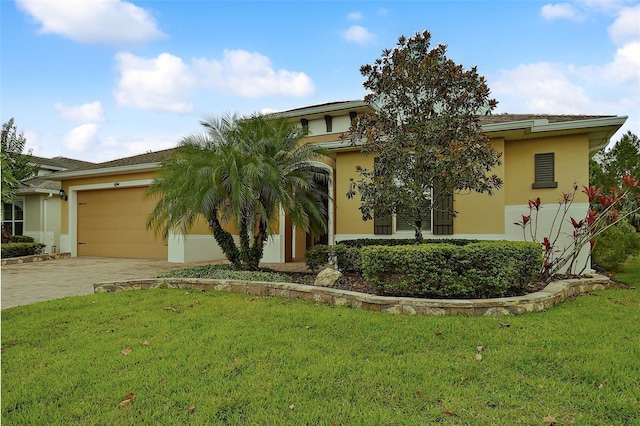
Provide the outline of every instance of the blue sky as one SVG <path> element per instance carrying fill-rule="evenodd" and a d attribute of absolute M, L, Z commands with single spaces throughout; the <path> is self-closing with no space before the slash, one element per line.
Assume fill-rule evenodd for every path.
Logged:
<path fill-rule="evenodd" d="M 466 67 L 477 65 L 499 103 L 497 113 L 609 114 L 630 116 L 624 128 L 640 135 L 640 1 L 539 1 L 252 1 L 0 0 L 1 53 L 0 118 L 3 123 L 13 116 L 36 156 L 62 156 L 99 162 L 175 146 L 183 136 L 200 130 L 198 123 L 204 115 L 281 110 L 337 100 L 360 99 L 364 96 L 359 66 L 376 61 L 384 48 L 392 48 L 401 34 L 407 36 L 426 29 L 431 32 L 433 45 L 446 43 L 449 56 Z"/>

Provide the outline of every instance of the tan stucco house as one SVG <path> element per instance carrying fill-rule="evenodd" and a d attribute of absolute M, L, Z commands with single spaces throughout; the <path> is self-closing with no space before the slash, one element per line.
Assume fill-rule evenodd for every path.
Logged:
<path fill-rule="evenodd" d="M 542 211 L 541 226 L 551 220 L 561 193 L 569 191 L 576 181 L 579 185 L 588 184 L 588 159 L 609 143 L 610 139 L 625 122 L 625 116 L 542 115 L 500 114 L 481 117 L 481 122 L 494 147 L 502 153 L 502 165 L 493 171 L 504 180 L 504 187 L 491 196 L 480 194 L 454 194 L 454 208 L 458 213 L 457 217 L 434 217 L 424 230 L 425 238 L 523 239 L 521 229 L 514 225 L 528 210 L 528 200 L 540 197 L 545 205 Z M 194 227 L 188 236 L 171 235 L 168 241 L 161 241 L 145 228 L 146 215 L 153 209 L 154 201 L 145 199 L 144 192 L 156 174 L 161 159 L 172 153 L 170 149 L 78 168 L 55 174 L 55 179 L 60 180 L 69 201 L 62 203 L 60 248 L 77 256 L 105 256 L 167 259 L 172 262 L 182 262 L 220 259 L 224 257 L 204 222 Z M 359 198 L 346 198 L 350 179 L 357 177 L 356 166 L 369 167 L 373 165 L 373 156 L 363 156 L 358 147 L 341 141 L 340 136 L 349 128 L 353 115 L 369 110 L 365 102 L 358 100 L 309 106 L 280 113 L 310 130 L 306 142 L 320 144 L 327 148 L 329 154 L 321 165 L 330 171 L 328 233 L 322 239 L 330 244 L 352 238 L 411 238 L 413 234 L 401 221 L 390 218 L 385 221 L 363 221 L 359 209 Z M 285 262 L 304 259 L 304 252 L 313 242 L 304 232 L 294 229 L 285 216 L 281 214 L 277 232 L 268 240 L 263 260 L 267 262 Z M 579 194 L 569 212 L 576 217 L 583 217 L 588 207 L 586 196 Z"/>

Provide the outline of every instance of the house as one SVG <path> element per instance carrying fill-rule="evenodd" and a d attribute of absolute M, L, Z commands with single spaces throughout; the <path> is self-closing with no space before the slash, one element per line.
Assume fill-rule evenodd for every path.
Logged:
<path fill-rule="evenodd" d="M 502 153 L 502 164 L 493 171 L 504 180 L 504 186 L 492 195 L 470 193 L 453 195 L 453 207 L 459 213 L 455 218 L 449 215 L 433 217 L 423 231 L 425 238 L 461 238 L 522 240 L 522 230 L 514 225 L 528 210 L 528 200 L 540 197 L 543 202 L 539 227 L 550 226 L 561 193 L 570 191 L 574 183 L 588 184 L 588 159 L 608 144 L 610 139 L 625 122 L 625 116 L 547 115 L 500 114 L 481 117 L 481 123 L 493 146 Z M 224 257 L 204 222 L 195 226 L 188 235 L 170 235 L 168 241 L 161 241 L 145 228 L 146 217 L 155 204 L 144 196 L 145 190 L 156 174 L 161 159 L 172 153 L 170 149 L 83 167 L 55 174 L 69 198 L 62 206 L 62 231 L 60 247 L 74 256 L 99 256 L 160 258 L 175 262 L 210 260 Z M 320 144 L 329 151 L 321 165 L 330 172 L 328 215 L 328 233 L 319 239 L 330 244 L 348 239 L 361 238 L 411 238 L 414 233 L 402 222 L 392 217 L 363 222 L 359 209 L 359 199 L 346 197 L 351 178 L 357 178 L 356 166 L 373 167 L 373 156 L 363 156 L 358 147 L 341 141 L 340 137 L 349 127 L 353 116 L 370 108 L 364 101 L 354 100 L 309 106 L 280 113 L 310 130 L 305 142 Z M 263 260 L 267 262 L 303 261 L 305 251 L 317 240 L 294 228 L 286 216 L 281 214 L 276 233 L 268 240 Z M 578 193 L 569 213 L 577 218 L 584 216 L 588 206 L 586 197 Z"/>
<path fill-rule="evenodd" d="M 19 186 L 16 194 L 11 203 L 3 203 L 2 216 L 3 227 L 13 235 L 24 235 L 33 237 L 35 241 L 46 244 L 45 252 L 50 253 L 54 246 L 59 247 L 60 243 L 61 217 L 61 198 L 59 194 L 61 187 L 60 181 L 49 180 L 52 175 L 59 172 L 92 164 L 84 161 L 63 157 L 45 158 L 31 155 L 31 163 L 40 166 L 37 175 L 22 182 Z"/>

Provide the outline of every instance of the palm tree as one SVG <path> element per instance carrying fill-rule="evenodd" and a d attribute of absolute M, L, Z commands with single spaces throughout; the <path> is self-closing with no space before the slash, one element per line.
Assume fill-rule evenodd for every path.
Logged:
<path fill-rule="evenodd" d="M 202 216 L 207 220 L 214 237 L 228 259 L 236 268 L 257 270 L 268 237 L 273 233 L 281 207 L 296 227 L 316 234 L 326 231 L 326 210 L 323 201 L 327 196 L 323 186 L 328 177 L 327 171 L 313 164 L 324 155 L 324 150 L 312 144 L 302 144 L 301 140 L 305 135 L 303 130 L 281 117 L 254 114 L 248 117 L 227 116 L 219 118 L 207 117 L 201 123 L 206 132 L 185 137 L 172 156 L 162 161 L 158 177 L 153 181 L 147 191 L 147 197 L 158 197 L 157 205 L 147 218 L 147 227 L 167 238 L 171 229 L 186 235 L 197 219 Z M 238 229 L 239 245 L 235 243 L 233 236 L 228 230 L 230 224 Z"/>

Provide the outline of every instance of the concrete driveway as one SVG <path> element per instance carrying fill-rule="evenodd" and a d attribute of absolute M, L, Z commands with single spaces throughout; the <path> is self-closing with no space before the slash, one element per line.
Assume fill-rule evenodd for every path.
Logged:
<path fill-rule="evenodd" d="M 124 281 L 132 279 L 149 278 L 169 270 L 184 268 L 200 264 L 205 264 L 213 262 L 185 263 L 170 263 L 164 260 L 148 259 L 132 259 L 85 257 L 71 258 L 2 266 L 0 296 L 2 309 L 70 296 L 93 294 L 93 283 L 109 281 Z"/>

